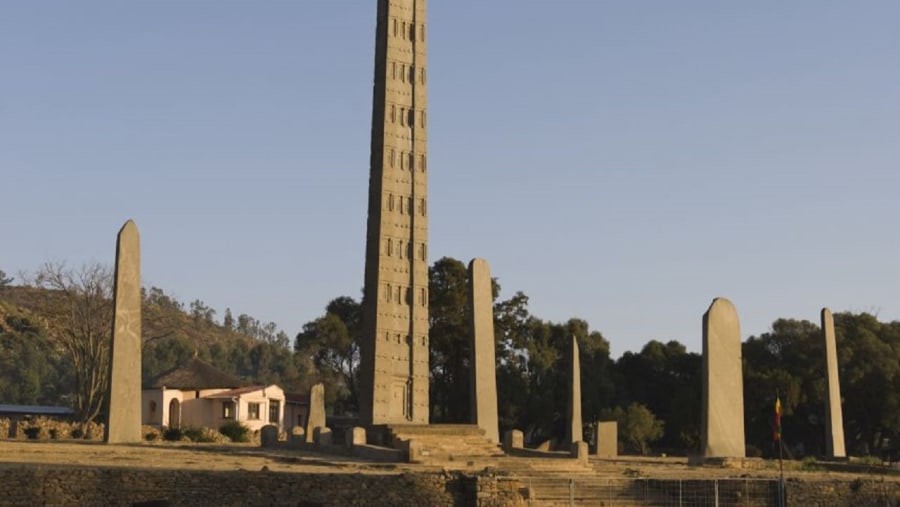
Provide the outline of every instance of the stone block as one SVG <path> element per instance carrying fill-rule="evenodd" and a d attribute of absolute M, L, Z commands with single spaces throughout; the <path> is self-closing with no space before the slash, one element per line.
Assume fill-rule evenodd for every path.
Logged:
<path fill-rule="evenodd" d="M 618 454 L 617 427 L 617 422 L 612 421 L 608 422 L 598 422 L 595 434 L 596 442 L 596 456 L 604 458 L 615 458 Z"/>
<path fill-rule="evenodd" d="M 406 442 L 406 454 L 407 462 L 412 463 L 417 463 L 421 462 L 424 454 L 424 449 L 422 443 L 415 439 L 411 439 Z"/>
<path fill-rule="evenodd" d="M 347 447 L 363 446 L 367 444 L 366 432 L 365 428 L 361 427 L 354 427 L 349 430 L 345 432 L 345 442 Z"/>
<path fill-rule="evenodd" d="M 277 445 L 278 441 L 279 433 L 278 427 L 274 425 L 269 424 L 262 427 L 260 431 L 260 439 L 261 447 L 271 447 Z"/>
<path fill-rule="evenodd" d="M 504 450 L 508 451 L 512 449 L 520 449 L 524 448 L 524 436 L 523 432 L 519 430 L 514 429 L 512 430 L 508 430 L 504 435 L 503 446 Z"/>
<path fill-rule="evenodd" d="M 586 442 L 582 441 L 578 441 L 571 444 L 570 452 L 572 457 L 582 462 L 587 462 L 589 457 L 589 446 Z"/>
<path fill-rule="evenodd" d="M 306 442 L 306 433 L 304 428 L 300 426 L 294 426 L 291 430 L 289 437 L 289 442 L 292 446 L 296 446 L 297 444 L 301 444 Z"/>
<path fill-rule="evenodd" d="M 331 429 L 327 427 L 317 427 L 313 429 L 313 439 L 315 444 L 319 446 L 327 446 L 332 445 L 333 441 L 333 434 Z"/>

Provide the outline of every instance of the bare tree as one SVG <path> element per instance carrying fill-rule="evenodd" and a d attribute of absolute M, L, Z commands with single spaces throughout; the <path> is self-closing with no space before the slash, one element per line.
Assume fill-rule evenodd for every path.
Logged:
<path fill-rule="evenodd" d="M 75 377 L 74 394 L 74 409 L 83 423 L 92 422 L 99 416 L 105 405 L 108 382 L 111 334 L 114 309 L 112 297 L 112 273 L 109 267 L 98 263 L 86 264 L 77 269 L 68 268 L 64 263 L 44 263 L 26 282 L 33 286 L 50 292 L 33 293 L 35 309 L 45 318 L 49 337 L 72 363 Z"/>

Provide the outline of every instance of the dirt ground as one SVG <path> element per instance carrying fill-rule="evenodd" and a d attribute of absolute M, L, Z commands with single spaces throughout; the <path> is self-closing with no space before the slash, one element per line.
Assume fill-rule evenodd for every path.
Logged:
<path fill-rule="evenodd" d="M 476 472 L 490 466 L 502 469 L 503 464 L 490 462 L 450 463 L 446 466 L 378 463 L 348 457 L 285 449 L 267 449 L 246 445 L 227 445 L 163 443 L 124 445 L 106 445 L 97 442 L 33 441 L 0 440 L 0 466 L 16 464 L 98 466 L 165 469 L 226 470 L 258 471 L 265 468 L 271 471 L 302 473 L 401 473 L 411 471 L 438 471 L 444 468 L 460 469 Z M 597 475 L 612 478 L 639 477 L 660 478 L 703 479 L 733 477 L 772 478 L 779 476 L 778 463 L 754 461 L 751 468 L 711 466 L 688 466 L 686 458 L 652 458 L 623 457 L 613 460 L 591 460 L 591 465 Z M 850 471 L 827 470 L 818 465 L 806 465 L 796 462 L 785 462 L 785 478 L 801 478 L 807 480 L 848 479 L 860 477 L 896 482 L 900 482 L 900 470 L 894 469 L 887 473 L 867 473 L 862 469 Z M 517 458 L 507 457 L 502 460 L 536 462 L 539 458 Z"/>

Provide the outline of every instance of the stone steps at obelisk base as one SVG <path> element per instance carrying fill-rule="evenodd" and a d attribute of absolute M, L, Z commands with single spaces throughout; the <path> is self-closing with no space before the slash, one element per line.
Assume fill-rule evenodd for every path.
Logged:
<path fill-rule="evenodd" d="M 495 457 L 500 457 L 504 455 L 498 444 L 492 442 L 485 437 L 484 431 L 474 425 L 436 424 L 432 425 L 388 425 L 386 429 L 391 447 L 411 452 L 410 461 L 428 464 L 441 464 L 451 462 L 466 462 Z"/>

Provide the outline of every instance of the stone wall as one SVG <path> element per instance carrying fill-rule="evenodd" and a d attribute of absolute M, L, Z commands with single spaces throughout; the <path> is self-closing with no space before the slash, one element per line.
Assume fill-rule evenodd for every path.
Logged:
<path fill-rule="evenodd" d="M 20 419 L 16 421 L 9 418 L 0 418 L 0 438 L 7 438 L 10 434 L 11 427 L 15 426 L 15 434 L 11 437 L 20 440 L 25 440 L 31 438 L 28 434 L 33 434 L 35 439 L 41 440 L 56 439 L 64 440 L 75 439 L 102 440 L 104 433 L 104 425 L 100 423 L 91 423 L 86 426 L 81 423 L 41 416 Z"/>
<path fill-rule="evenodd" d="M 118 468 L 94 468 L 70 466 L 40 466 L 0 465 L 0 484 L 4 485 L 4 494 L 0 496 L 0 506 L 37 505 L 129 506 L 137 504 L 167 506 L 219 505 L 224 506 L 293 506 L 316 507 L 339 506 L 447 506 L 480 505 L 486 507 L 520 507 L 522 503 L 479 502 L 476 498 L 478 479 L 457 474 L 442 473 L 394 474 L 304 474 L 258 471 L 229 471 L 225 472 Z M 485 483 L 488 490 L 503 490 L 492 477 Z"/>
<path fill-rule="evenodd" d="M 0 483 L 4 486 L 0 501 L 0 507 L 24 505 L 145 506 L 190 506 L 194 505 L 253 506 L 258 505 L 316 507 L 343 506 L 426 506 L 525 507 L 528 503 L 523 484 L 513 478 L 487 470 L 475 476 L 449 472 L 390 474 L 311 474 L 259 471 L 221 471 L 173 470 L 51 465 L 18 465 L 0 465 Z M 900 482 L 875 479 L 832 479 L 826 480 L 788 480 L 786 484 L 787 505 L 855 507 L 873 505 L 900 505 Z M 636 496 L 622 496 L 634 500 L 650 494 L 656 500 L 669 500 L 669 492 L 678 491 L 694 498 L 712 498 L 712 481 L 685 480 L 678 488 L 666 488 L 664 483 L 679 483 L 675 478 L 646 484 L 647 479 L 615 481 L 621 493 L 642 493 Z M 775 495 L 760 490 L 743 500 L 749 505 L 775 505 Z M 719 497 L 728 497 L 730 488 L 719 480 Z M 747 486 L 734 490 L 747 495 Z M 760 481 L 759 488 L 769 487 Z"/>
<path fill-rule="evenodd" d="M 840 507 L 881 506 L 900 506 L 900 482 L 875 479 L 830 480 L 815 480 L 801 481 L 788 479 L 785 485 L 787 504 L 792 505 Z"/>

